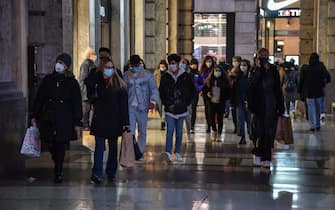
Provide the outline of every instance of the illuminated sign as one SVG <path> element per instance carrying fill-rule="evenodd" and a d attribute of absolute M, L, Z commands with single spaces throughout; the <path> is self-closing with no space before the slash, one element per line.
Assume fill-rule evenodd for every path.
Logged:
<path fill-rule="evenodd" d="M 274 11 L 279 10 L 288 6 L 299 1 L 300 0 L 287 0 L 278 2 L 274 0 L 268 0 L 267 8 L 272 11 Z"/>
<path fill-rule="evenodd" d="M 262 15 L 263 17 L 272 18 L 289 18 L 300 17 L 301 15 L 301 9 L 297 8 L 291 8 L 287 9 L 284 9 L 275 11 L 265 10 L 263 12 L 264 15 Z"/>

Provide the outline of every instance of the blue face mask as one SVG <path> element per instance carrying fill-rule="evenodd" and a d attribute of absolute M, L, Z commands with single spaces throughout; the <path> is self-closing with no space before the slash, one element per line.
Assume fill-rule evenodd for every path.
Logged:
<path fill-rule="evenodd" d="M 187 70 L 187 65 L 183 63 L 182 63 L 178 66 L 182 69 Z"/>
<path fill-rule="evenodd" d="M 105 68 L 103 73 L 105 77 L 109 77 L 108 78 L 112 77 L 113 73 L 114 73 L 114 69 L 112 68 Z"/>
<path fill-rule="evenodd" d="M 215 73 L 214 71 L 214 76 L 217 78 L 221 77 L 222 73 L 218 71 L 216 71 Z"/>
<path fill-rule="evenodd" d="M 132 67 L 131 69 L 132 73 L 138 73 L 141 69 L 140 65 L 139 67 Z"/>

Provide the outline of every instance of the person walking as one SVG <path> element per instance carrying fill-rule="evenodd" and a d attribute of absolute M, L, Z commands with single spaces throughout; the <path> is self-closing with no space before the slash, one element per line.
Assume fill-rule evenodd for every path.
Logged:
<path fill-rule="evenodd" d="M 214 130 L 213 136 L 213 140 L 221 141 L 221 136 L 223 128 L 223 118 L 225 101 L 229 98 L 229 82 L 226 74 L 221 66 L 215 65 L 213 70 L 210 74 L 205 81 L 205 85 L 203 89 L 203 94 L 206 94 L 210 101 L 210 111 L 211 125 L 213 132 Z M 218 127 L 216 124 L 217 121 Z"/>
<path fill-rule="evenodd" d="M 321 126 L 320 121 L 320 116 L 323 104 L 324 90 L 325 84 L 330 82 L 331 78 L 329 73 L 323 63 L 320 62 L 318 53 L 311 53 L 309 60 L 309 65 L 305 66 L 301 72 L 300 78 L 300 82 L 299 91 L 306 99 L 308 106 L 308 111 L 310 123 L 311 124 L 310 131 L 319 131 Z"/>
<path fill-rule="evenodd" d="M 294 66 L 290 62 L 286 62 L 281 65 L 284 71 L 283 77 L 282 78 L 281 85 L 284 97 L 285 107 L 286 111 L 285 113 L 286 115 L 290 115 L 291 105 L 291 103 L 294 108 L 295 106 L 295 102 L 297 98 L 298 82 L 298 72 L 296 71 Z M 293 112 L 294 117 L 295 119 L 295 112 Z M 293 110 L 295 111 L 295 107 Z"/>
<path fill-rule="evenodd" d="M 78 81 L 80 86 L 82 99 L 83 115 L 83 129 L 85 130 L 89 130 L 90 124 L 90 114 L 92 106 L 87 97 L 87 89 L 85 84 L 84 81 L 88 76 L 91 71 L 91 70 L 95 68 L 95 64 L 94 63 L 96 59 L 96 54 L 94 50 L 95 49 L 89 48 L 85 51 L 84 56 L 84 60 L 80 66 L 79 73 Z"/>
<path fill-rule="evenodd" d="M 63 53 L 57 56 L 53 72 L 45 77 L 42 81 L 33 104 L 31 123 L 38 125 L 40 133 L 40 139 L 48 145 L 54 164 L 54 183 L 61 183 L 63 180 L 63 164 L 65 155 L 65 151 L 71 140 L 77 140 L 77 133 L 80 132 L 80 128 L 82 125 L 82 102 L 80 88 L 78 83 L 73 74 L 69 69 L 71 65 L 71 56 L 65 53 Z"/>
<path fill-rule="evenodd" d="M 97 90 L 97 97 L 94 102 L 94 112 L 90 134 L 95 136 L 95 142 L 94 161 L 92 171 L 91 182 L 98 184 L 103 183 L 103 156 L 105 149 L 105 141 L 107 138 L 109 147 L 108 158 L 106 168 L 106 173 L 109 180 L 114 181 L 118 163 L 117 165 L 118 148 L 117 150 L 118 141 L 117 143 L 118 136 L 122 135 L 122 132 L 129 129 L 128 101 L 127 88 L 124 82 L 117 73 L 114 65 L 111 59 L 107 58 L 101 62 L 96 71 L 89 75 L 85 82 L 88 88 Z"/>
<path fill-rule="evenodd" d="M 204 58 L 202 63 L 200 67 L 200 72 L 204 80 L 206 80 L 213 69 L 215 63 L 213 57 L 212 57 L 208 55 Z M 204 104 L 205 108 L 205 115 L 207 126 L 206 132 L 209 133 L 210 133 L 211 129 L 211 125 L 210 110 L 210 100 L 206 94 L 202 94 Z"/>
<path fill-rule="evenodd" d="M 254 155 L 254 165 L 259 166 L 263 165 L 263 167 L 270 168 L 272 156 L 272 152 L 277 124 L 278 115 L 283 115 L 284 111 L 284 105 L 282 92 L 281 90 L 279 73 L 275 66 L 269 63 L 269 50 L 263 48 L 258 51 L 258 55 L 255 68 L 249 79 L 249 94 L 248 98 L 253 100 L 248 100 L 248 107 L 251 113 L 254 114 L 253 120 L 255 120 L 257 125 L 257 144 L 253 151 Z"/>
<path fill-rule="evenodd" d="M 173 134 L 175 130 L 175 134 L 176 142 L 175 140 L 174 156 L 176 161 L 180 162 L 184 161 L 181 155 L 181 151 L 183 132 L 183 123 L 185 118 L 188 114 L 187 107 L 191 104 L 193 96 L 195 92 L 194 84 L 190 75 L 182 68 L 180 68 L 179 64 L 181 60 L 180 56 L 176 54 L 172 54 L 168 56 L 168 61 L 169 65 L 167 73 L 163 75 L 159 89 L 160 96 L 163 104 L 165 108 L 167 126 L 166 139 L 166 146 L 165 151 L 162 155 L 162 158 L 170 162 L 172 161 Z"/>
<path fill-rule="evenodd" d="M 156 83 L 157 87 L 159 88 L 162 75 L 165 74 L 168 68 L 168 64 L 167 64 L 166 60 L 161 60 L 159 64 L 154 72 L 154 76 Z M 158 102 L 157 100 L 156 108 L 159 113 L 161 121 L 161 130 L 165 130 L 165 123 L 164 114 L 164 110 L 160 97 L 159 98 Z"/>
<path fill-rule="evenodd" d="M 136 126 L 138 129 L 138 136 L 137 138 L 139 147 L 143 155 L 145 151 L 147 134 L 147 130 L 148 114 L 149 109 L 154 109 L 159 97 L 159 95 L 156 83 L 152 73 L 144 69 L 144 63 L 138 55 L 131 55 L 130 60 L 131 70 L 126 72 L 124 75 L 124 80 L 127 86 L 128 90 L 128 104 L 129 108 L 130 128 L 131 134 L 135 135 Z M 139 160 L 144 160 L 144 155 L 143 157 Z"/>

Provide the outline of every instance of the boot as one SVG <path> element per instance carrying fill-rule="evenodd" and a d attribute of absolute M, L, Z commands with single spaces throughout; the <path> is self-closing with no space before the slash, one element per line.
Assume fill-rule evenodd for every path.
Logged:
<path fill-rule="evenodd" d="M 161 130 L 165 130 L 165 122 L 163 120 L 161 123 Z"/>
<path fill-rule="evenodd" d="M 62 173 L 63 167 L 63 163 L 61 162 L 57 163 L 55 163 L 54 174 L 54 182 L 56 183 L 60 183 L 62 182 L 64 177 L 63 176 L 63 171 Z"/>
<path fill-rule="evenodd" d="M 240 140 L 239 144 L 242 145 L 246 144 L 245 136 L 242 136 Z"/>

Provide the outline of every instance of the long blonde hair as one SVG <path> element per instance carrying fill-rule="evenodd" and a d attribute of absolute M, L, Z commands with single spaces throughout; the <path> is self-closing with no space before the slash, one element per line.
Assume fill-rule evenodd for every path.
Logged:
<path fill-rule="evenodd" d="M 115 67 L 114 68 L 114 72 L 110 80 L 108 85 L 111 85 L 109 86 L 117 88 L 122 89 L 126 89 L 126 84 L 120 76 Z M 97 71 L 103 72 L 104 70 L 105 65 L 109 62 L 113 63 L 112 59 L 108 58 L 106 58 L 102 60 L 101 61 L 98 67 L 97 66 Z"/>

